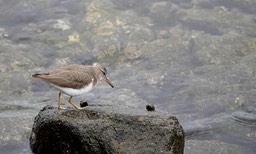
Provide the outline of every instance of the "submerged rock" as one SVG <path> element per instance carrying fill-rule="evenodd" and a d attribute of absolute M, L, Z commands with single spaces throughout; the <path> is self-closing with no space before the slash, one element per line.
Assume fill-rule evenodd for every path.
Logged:
<path fill-rule="evenodd" d="M 41 110 L 35 119 L 34 124 L 30 138 L 30 145 L 34 153 L 70 153 L 74 154 L 79 153 L 161 153 L 182 154 L 184 147 L 184 134 L 182 126 L 178 122 L 177 118 L 164 113 L 156 112 L 148 112 L 145 110 L 140 110 L 137 108 L 106 105 L 107 106 L 89 106 L 81 110 L 65 110 L 59 111 L 55 108 L 47 106 Z"/>

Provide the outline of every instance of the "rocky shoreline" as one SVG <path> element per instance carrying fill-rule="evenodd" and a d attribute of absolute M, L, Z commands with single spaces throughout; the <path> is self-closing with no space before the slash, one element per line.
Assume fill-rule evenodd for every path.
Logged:
<path fill-rule="evenodd" d="M 134 108 L 122 106 L 114 106 L 108 105 L 106 106 L 88 106 L 84 109 L 80 110 L 66 110 L 58 111 L 56 108 L 49 106 L 44 107 L 35 118 L 34 124 L 30 138 L 30 145 L 33 152 L 38 154 L 43 153 L 73 153 L 71 154 L 80 153 L 160 153 L 183 154 L 184 146 L 184 132 L 176 117 L 157 112 L 151 112 Z"/>

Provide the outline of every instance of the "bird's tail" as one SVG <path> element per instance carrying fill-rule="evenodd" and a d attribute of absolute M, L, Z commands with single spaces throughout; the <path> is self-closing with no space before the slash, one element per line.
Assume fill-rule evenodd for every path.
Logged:
<path fill-rule="evenodd" d="M 40 76 L 45 75 L 49 75 L 49 73 L 37 73 L 30 75 L 35 78 L 40 78 Z"/>

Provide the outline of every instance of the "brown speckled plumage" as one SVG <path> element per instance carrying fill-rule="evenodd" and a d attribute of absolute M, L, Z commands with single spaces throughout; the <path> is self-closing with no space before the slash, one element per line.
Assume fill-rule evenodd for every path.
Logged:
<path fill-rule="evenodd" d="M 107 73 L 106 68 L 98 64 L 90 65 L 87 66 L 83 65 L 75 64 L 71 64 L 69 65 L 63 66 L 47 73 L 38 73 L 32 74 L 32 77 L 37 78 L 39 78 L 51 84 L 52 84 L 59 89 L 62 90 L 62 88 L 70 89 L 79 90 L 86 87 L 88 85 L 93 81 L 93 88 L 97 83 L 97 81 L 102 79 L 108 83 L 112 88 L 114 87 L 107 77 L 106 76 Z M 67 93 L 65 94 L 70 95 L 70 101 L 72 97 L 72 95 L 68 93 Z M 62 93 L 58 94 L 61 95 L 61 94 Z"/>

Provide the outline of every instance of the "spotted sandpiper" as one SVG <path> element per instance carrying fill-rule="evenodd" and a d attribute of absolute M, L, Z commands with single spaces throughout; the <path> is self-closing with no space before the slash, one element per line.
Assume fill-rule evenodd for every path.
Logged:
<path fill-rule="evenodd" d="M 73 64 L 67 65 L 54 70 L 47 73 L 38 73 L 32 74 L 32 77 L 37 78 L 39 78 L 53 85 L 59 90 L 58 97 L 58 110 L 62 109 L 66 109 L 60 106 L 60 100 L 61 94 L 62 92 L 70 96 L 68 100 L 68 104 L 69 103 L 76 109 L 82 109 L 71 102 L 72 97 L 75 96 L 81 95 L 89 92 L 94 88 L 97 83 L 97 81 L 102 80 L 106 81 L 113 89 L 114 87 L 110 81 L 106 76 L 107 72 L 106 68 L 97 63 L 92 65 L 87 65 Z"/>

